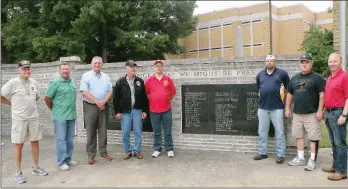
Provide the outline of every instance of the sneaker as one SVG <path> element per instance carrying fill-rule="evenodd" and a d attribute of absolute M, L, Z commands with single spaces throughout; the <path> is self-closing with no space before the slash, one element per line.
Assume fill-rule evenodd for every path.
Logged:
<path fill-rule="evenodd" d="M 268 157 L 268 155 L 256 154 L 258 155 L 254 156 L 254 160 L 258 160 L 267 159 Z"/>
<path fill-rule="evenodd" d="M 304 170 L 309 171 L 313 171 L 315 168 L 316 162 L 314 160 L 310 159 L 309 159 L 307 164 L 304 169 Z"/>
<path fill-rule="evenodd" d="M 60 169 L 64 171 L 66 171 L 70 169 L 70 167 L 66 164 L 64 164 L 60 166 Z"/>
<path fill-rule="evenodd" d="M 32 174 L 35 175 L 41 176 L 45 176 L 49 174 L 43 170 L 43 169 L 39 167 L 37 168 L 33 168 Z"/>
<path fill-rule="evenodd" d="M 71 160 L 68 164 L 68 165 L 73 166 L 77 166 L 79 163 L 77 161 Z"/>
<path fill-rule="evenodd" d="M 160 154 L 160 152 L 158 151 L 154 151 L 154 154 L 153 152 L 152 157 L 157 158 Z"/>
<path fill-rule="evenodd" d="M 1 146 L 4 146 L 5 144 L 6 143 L 1 143 Z"/>
<path fill-rule="evenodd" d="M 306 160 L 304 159 L 300 159 L 298 156 L 296 157 L 291 161 L 287 163 L 289 164 L 287 165 L 292 166 L 305 166 L 306 164 Z"/>
<path fill-rule="evenodd" d="M 169 158 L 173 158 L 174 156 L 174 152 L 172 150 L 167 152 Z"/>
<path fill-rule="evenodd" d="M 15 177 L 16 182 L 19 184 L 26 183 L 26 179 L 23 175 L 21 171 L 20 173 L 17 173 Z"/>

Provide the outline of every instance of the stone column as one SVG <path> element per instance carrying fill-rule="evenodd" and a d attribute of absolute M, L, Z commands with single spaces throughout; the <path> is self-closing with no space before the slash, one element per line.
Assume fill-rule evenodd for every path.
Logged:
<path fill-rule="evenodd" d="M 339 5 L 339 0 L 334 0 L 333 3 L 333 25 L 332 29 L 333 35 L 333 40 L 334 50 L 339 53 Z"/>

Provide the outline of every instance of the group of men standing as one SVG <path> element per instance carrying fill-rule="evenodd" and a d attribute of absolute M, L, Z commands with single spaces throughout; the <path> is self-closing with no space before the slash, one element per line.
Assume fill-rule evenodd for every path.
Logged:
<path fill-rule="evenodd" d="M 333 165 L 329 168 L 322 168 L 324 172 L 335 173 L 327 178 L 331 180 L 347 179 L 347 144 L 346 137 L 348 106 L 348 74 L 342 70 L 342 59 L 339 54 L 333 53 L 329 55 L 328 64 L 331 73 L 326 82 L 322 76 L 312 71 L 313 62 L 311 56 L 307 54 L 301 55 L 299 64 L 301 71 L 290 79 L 287 72 L 276 67 L 275 58 L 272 54 L 266 57 L 266 68 L 257 74 L 256 81 L 259 92 L 260 100 L 258 111 L 259 127 L 258 126 L 259 140 L 258 154 L 254 156 L 255 160 L 267 159 L 268 133 L 271 120 L 275 129 L 276 143 L 277 163 L 282 164 L 285 156 L 286 144 L 284 130 L 284 117 L 291 118 L 291 104 L 294 103 L 292 119 L 292 136 L 296 138 L 298 154 L 292 161 L 287 163 L 292 166 L 305 166 L 304 170 L 311 171 L 315 169 L 320 139 L 321 139 L 320 120 L 325 120 L 332 146 L 333 154 Z M 174 157 L 172 134 L 172 120 L 171 101 L 177 92 L 171 78 L 163 73 L 164 69 L 163 61 L 154 61 L 154 74 L 145 81 L 135 75 L 137 64 L 131 60 L 127 61 L 125 65 L 126 74 L 118 79 L 114 89 L 107 74 L 101 71 L 103 62 L 101 57 L 97 56 L 92 59 L 92 70 L 83 74 L 79 90 L 83 96 L 84 125 L 87 135 L 86 150 L 89 164 L 94 164 L 98 146 L 101 159 L 110 161 L 114 159 L 108 154 L 107 147 L 106 109 L 109 99 L 113 96 L 113 103 L 115 118 L 121 120 L 122 138 L 124 146 L 124 160 L 129 159 L 133 156 L 139 159 L 145 158 L 141 152 L 142 138 L 142 121 L 150 116 L 154 136 L 153 145 L 154 151 L 151 157 L 158 157 L 162 150 L 162 124 L 164 129 L 165 147 L 169 158 Z M 38 166 L 39 148 L 39 141 L 42 137 L 42 129 L 39 123 L 36 101 L 40 98 L 38 82 L 30 78 L 32 71 L 30 61 L 23 61 L 18 64 L 19 76 L 10 80 L 2 87 L 1 96 L 1 102 L 12 106 L 12 120 L 11 141 L 16 144 L 15 153 L 15 159 L 17 172 L 15 178 L 18 184 L 26 182 L 21 169 L 22 148 L 25 141 L 30 141 L 34 163 L 32 174 L 44 176 L 49 174 Z M 62 63 L 59 67 L 59 76 L 49 83 L 44 100 L 47 106 L 52 112 L 56 145 L 57 163 L 62 170 L 69 170 L 71 166 L 75 166 L 79 164 L 72 159 L 74 145 L 76 110 L 76 86 L 74 81 L 70 76 L 70 66 Z M 304 156 L 305 130 L 310 141 L 311 155 L 307 162 Z M 130 133 L 132 127 L 134 132 L 134 149 L 130 145 Z M 281 86 L 285 87 L 281 95 Z"/>
<path fill-rule="evenodd" d="M 172 122 L 171 101 L 177 92 L 172 79 L 164 74 L 164 65 L 162 61 L 155 61 L 154 66 L 155 73 L 145 82 L 135 75 L 137 64 L 131 60 L 127 61 L 125 66 L 126 75 L 117 80 L 114 91 L 108 74 L 101 71 L 103 62 L 101 57 L 97 56 L 92 59 L 92 69 L 82 75 L 79 91 L 83 94 L 83 101 L 84 125 L 87 135 L 86 150 L 89 164 L 94 164 L 97 151 L 97 137 L 100 156 L 99 158 L 110 161 L 114 159 L 107 153 L 107 143 L 106 110 L 109 100 L 113 95 L 113 101 L 115 117 L 121 121 L 122 133 L 124 148 L 124 159 L 129 159 L 132 155 L 139 159 L 144 159 L 141 152 L 142 134 L 142 120 L 150 116 L 154 134 L 154 152 L 152 156 L 157 158 L 160 154 L 162 145 L 161 134 L 163 125 L 165 136 L 165 147 L 169 158 L 174 157 L 172 136 L 171 132 Z M 1 103 L 11 105 L 12 119 L 11 140 L 16 146 L 15 154 L 16 170 L 15 181 L 20 184 L 27 182 L 22 172 L 21 165 L 22 149 L 25 142 L 30 140 L 34 164 L 32 174 L 44 176 L 49 174 L 38 165 L 39 153 L 39 142 L 42 138 L 42 129 L 39 123 L 39 116 L 37 108 L 37 101 L 40 97 L 39 92 L 38 82 L 30 77 L 32 72 L 31 63 L 27 61 L 21 61 L 18 65 L 19 76 L 10 80 L 2 87 L 1 96 Z M 52 112 L 52 117 L 54 128 L 57 160 L 57 164 L 61 170 L 69 170 L 71 166 L 75 166 L 79 163 L 72 159 L 74 148 L 76 109 L 76 86 L 74 81 L 70 76 L 70 65 L 62 63 L 59 67 L 59 76 L 49 83 L 44 100 L 47 106 Z M 132 124 L 134 132 L 134 150 L 130 146 L 130 132 Z M 150 115 L 145 114 L 150 111 Z"/>
<path fill-rule="evenodd" d="M 311 171 L 315 169 L 321 133 L 320 121 L 325 120 L 326 125 L 332 145 L 333 157 L 333 163 L 331 167 L 321 169 L 325 172 L 332 173 L 327 179 L 338 181 L 338 180 L 347 179 L 347 140 L 346 142 L 347 130 L 348 98 L 348 74 L 342 70 L 342 57 L 337 53 L 331 53 L 328 59 L 328 66 L 331 72 L 326 82 L 323 77 L 312 70 L 313 63 L 311 55 L 305 54 L 300 57 L 299 65 L 301 72 L 295 75 L 290 79 L 286 71 L 276 67 L 274 55 L 268 55 L 266 58 L 266 69 L 259 72 L 256 77 L 257 89 L 259 90 L 260 102 L 258 110 L 259 127 L 258 128 L 259 137 L 258 144 L 258 154 L 254 156 L 254 160 L 260 160 L 268 158 L 267 152 L 268 142 L 268 133 L 271 120 L 275 130 L 277 163 L 282 164 L 284 160 L 286 145 L 284 130 L 284 113 L 287 118 L 292 118 L 292 135 L 296 140 L 298 155 L 291 161 L 287 164 L 291 166 L 304 166 L 304 170 Z M 304 156 L 305 136 L 306 131 L 310 142 L 310 157 L 307 162 Z M 281 85 L 285 87 L 283 99 L 281 92 Z M 291 105 L 293 101 L 293 114 L 291 117 Z"/>

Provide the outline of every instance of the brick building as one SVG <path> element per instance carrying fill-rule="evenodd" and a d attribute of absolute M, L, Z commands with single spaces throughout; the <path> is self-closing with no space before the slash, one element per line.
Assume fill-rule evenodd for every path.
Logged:
<path fill-rule="evenodd" d="M 179 56 L 168 56 L 168 59 L 179 58 L 206 58 L 222 56 L 223 57 L 232 57 L 237 55 L 236 41 L 237 35 L 237 27 L 241 25 L 243 40 L 243 50 L 244 56 L 262 56 L 270 53 L 270 35 L 269 6 L 268 2 L 256 5 L 240 8 L 234 8 L 198 15 L 199 19 L 196 29 L 192 35 L 178 41 L 185 47 L 187 52 Z M 333 24 L 333 14 L 326 11 L 318 13 L 314 13 L 304 6 L 300 4 L 298 5 L 290 6 L 279 8 L 272 6 L 272 44 L 273 54 L 280 55 L 300 54 L 302 52 L 299 49 L 304 37 L 305 33 L 309 28 L 310 23 L 315 24 L 327 29 L 332 30 Z"/>

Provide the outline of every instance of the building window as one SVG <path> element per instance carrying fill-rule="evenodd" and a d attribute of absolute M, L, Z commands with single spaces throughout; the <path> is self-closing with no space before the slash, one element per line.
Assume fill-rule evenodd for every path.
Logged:
<path fill-rule="evenodd" d="M 211 48 L 211 50 L 221 50 L 221 47 L 213 47 L 215 48 Z"/>
<path fill-rule="evenodd" d="M 224 46 L 224 49 L 232 49 L 233 46 Z"/>
<path fill-rule="evenodd" d="M 262 43 L 255 43 L 254 42 L 253 47 L 263 47 L 264 44 Z M 252 46 L 249 44 L 247 44 L 242 46 L 245 48 L 249 48 Z"/>
<path fill-rule="evenodd" d="M 214 28 L 221 27 L 221 25 L 214 25 L 210 26 L 210 28 Z"/>
<path fill-rule="evenodd" d="M 256 19 L 252 20 L 252 23 L 255 23 L 262 22 L 262 19 Z M 250 21 L 243 21 L 242 20 L 241 25 L 250 24 Z"/>
<path fill-rule="evenodd" d="M 232 21 L 231 23 L 226 23 L 222 25 L 224 26 L 228 26 L 232 25 Z"/>
<path fill-rule="evenodd" d="M 209 48 L 205 48 L 207 49 L 199 49 L 200 52 L 209 51 Z"/>
<path fill-rule="evenodd" d="M 204 30 L 210 28 L 208 27 L 201 27 L 203 28 L 199 28 L 199 30 Z"/>

